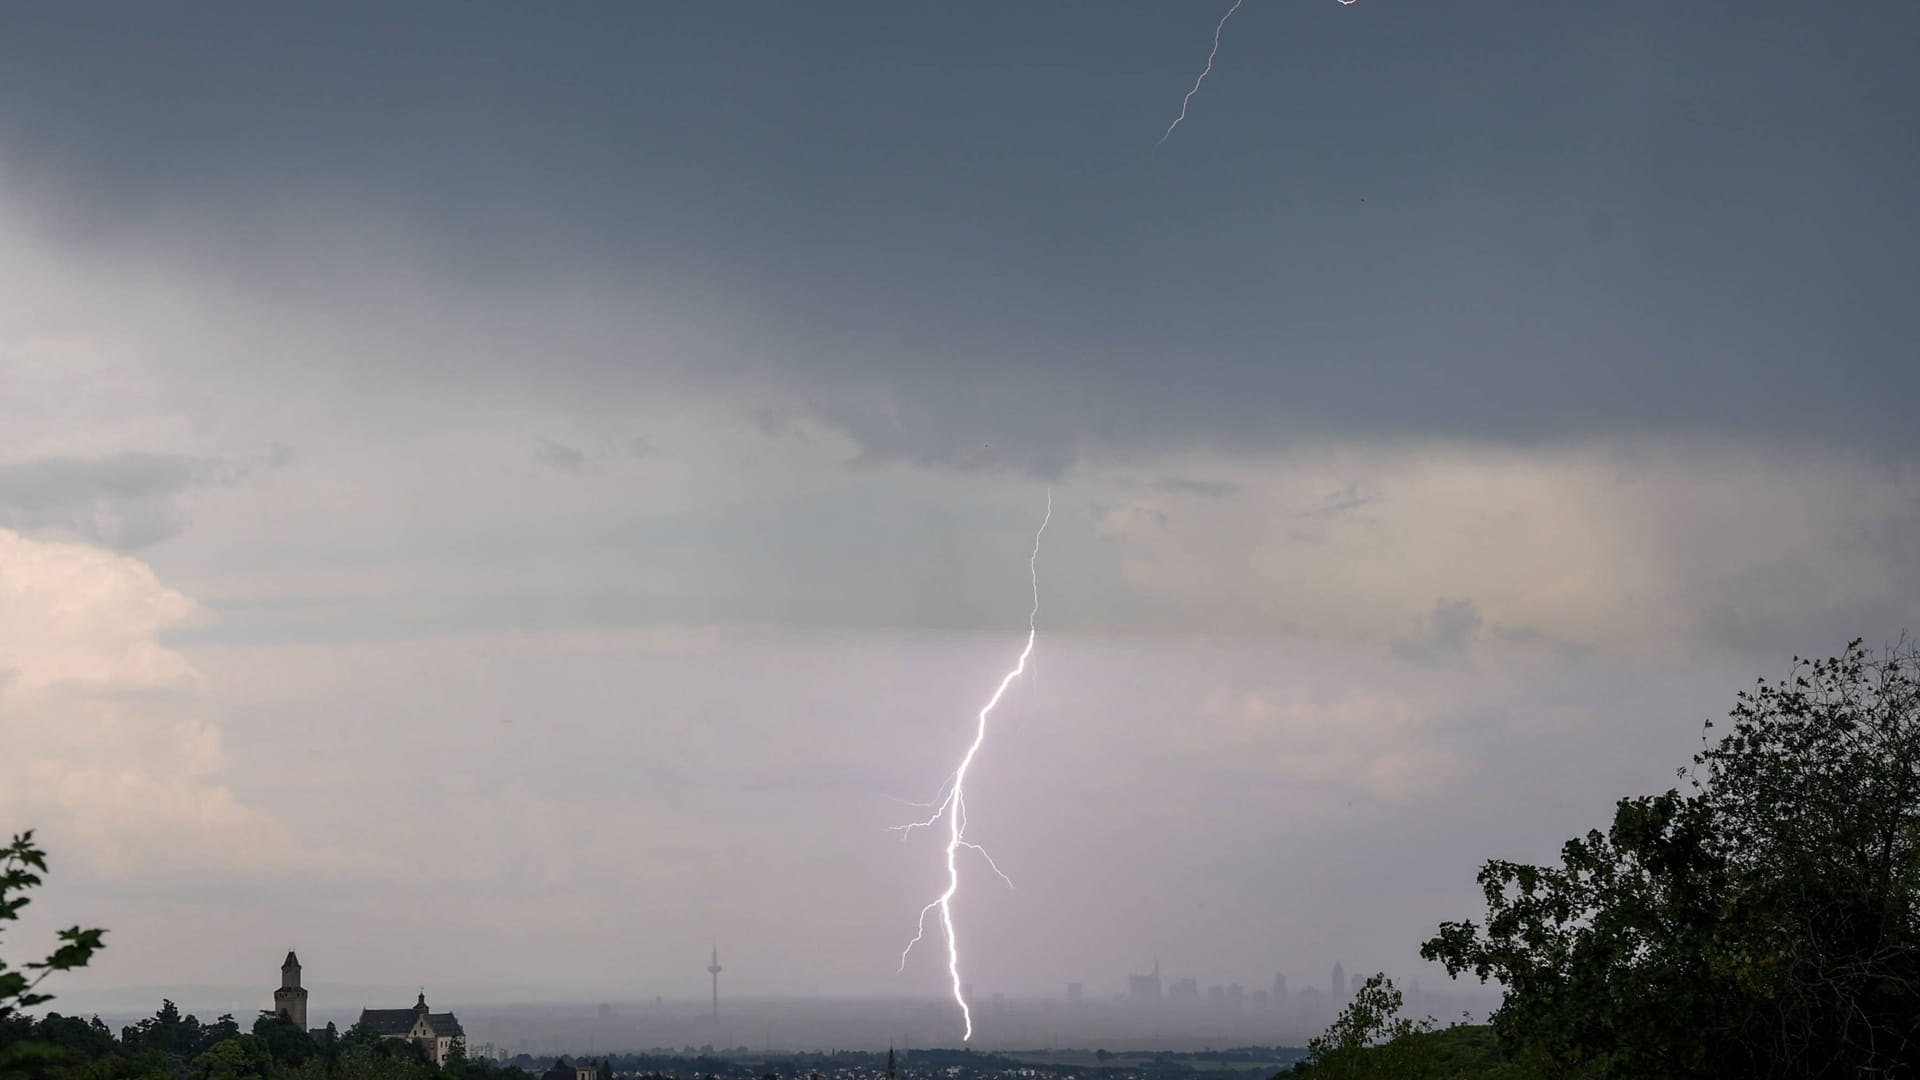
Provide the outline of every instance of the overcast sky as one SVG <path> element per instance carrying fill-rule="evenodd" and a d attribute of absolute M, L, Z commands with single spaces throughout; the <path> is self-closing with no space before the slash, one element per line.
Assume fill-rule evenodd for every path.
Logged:
<path fill-rule="evenodd" d="M 38 827 L 55 872 L 14 960 L 59 922 L 109 926 L 109 948 L 71 988 L 270 983 L 286 948 L 299 949 L 310 983 L 542 988 L 589 997 L 701 994 L 714 941 L 737 994 L 938 992 L 937 953 L 894 964 L 942 873 L 937 838 L 888 833 L 937 790 L 1026 631 L 1029 547 L 1051 490 L 1034 673 L 1007 697 L 969 785 L 970 828 L 1018 887 L 963 862 L 964 973 L 985 992 L 1103 992 L 1151 963 L 1210 982 L 1321 981 L 1328 966 L 1425 974 L 1415 949 L 1439 921 L 1476 914 L 1474 872 L 1486 857 L 1546 859 L 1623 795 L 1662 790 L 1737 689 L 1811 655 L 1920 628 L 1919 220 L 1912 3 L 1247 0 L 1184 124 L 1155 146 L 1204 61 L 1222 4 L 1060 3 L 14 7 L 0 33 L 0 831 Z"/>

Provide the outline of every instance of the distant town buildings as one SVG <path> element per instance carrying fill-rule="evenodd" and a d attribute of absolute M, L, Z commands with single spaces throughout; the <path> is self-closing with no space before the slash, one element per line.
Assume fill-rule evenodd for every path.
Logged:
<path fill-rule="evenodd" d="M 583 1062 L 570 1065 L 565 1058 L 561 1057 L 541 1076 L 541 1080 L 612 1080 L 613 1075 L 609 1067 L 603 1062 Z"/>

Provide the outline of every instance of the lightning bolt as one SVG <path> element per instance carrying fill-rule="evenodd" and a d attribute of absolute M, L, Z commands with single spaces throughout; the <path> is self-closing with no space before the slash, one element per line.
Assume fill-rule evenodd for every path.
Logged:
<path fill-rule="evenodd" d="M 959 966 L 959 951 L 952 918 L 951 902 L 959 886 L 958 854 L 962 847 L 978 853 L 1010 888 L 1013 884 L 982 846 L 965 839 L 966 815 L 964 780 L 986 736 L 988 717 L 1014 680 L 1024 672 L 1035 642 L 1039 604 L 1037 561 L 1041 539 L 1051 515 L 1051 495 L 1048 491 L 1044 520 L 1036 532 L 1029 564 L 1033 600 L 1029 618 L 1029 635 L 1014 667 L 1006 673 L 990 698 L 978 713 L 975 736 L 956 769 L 947 778 L 933 804 L 921 804 L 934 811 L 927 819 L 892 828 L 905 836 L 920 828 L 929 828 L 944 819 L 949 831 L 945 854 L 948 881 L 945 891 L 920 910 L 915 935 L 901 953 L 900 968 L 903 972 L 908 955 L 925 936 L 927 916 L 937 908 L 948 946 L 948 968 L 953 996 L 961 1011 L 964 1022 L 963 1042 L 970 1040 L 973 1030 L 970 1008 L 965 1000 Z"/>
<path fill-rule="evenodd" d="M 1162 145 L 1172 133 L 1187 116 L 1188 106 L 1211 70 L 1220 45 L 1221 34 L 1227 21 L 1241 7 L 1244 0 L 1236 0 L 1216 26 L 1212 47 L 1203 70 L 1183 99 L 1179 114 L 1162 135 L 1156 146 Z M 1337 0 L 1343 5 L 1352 5 L 1357 0 Z"/>
<path fill-rule="evenodd" d="M 1205 67 L 1183 99 L 1179 115 L 1168 127 L 1155 147 L 1163 144 L 1177 126 L 1186 118 L 1188 105 L 1210 72 L 1219 48 L 1221 33 L 1226 23 L 1242 4 L 1245 0 L 1235 0 L 1232 5 L 1216 26 L 1212 49 L 1209 54 Z"/>

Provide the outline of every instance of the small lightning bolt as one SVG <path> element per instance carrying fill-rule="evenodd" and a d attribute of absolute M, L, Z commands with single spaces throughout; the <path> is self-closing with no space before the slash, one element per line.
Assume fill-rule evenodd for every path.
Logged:
<path fill-rule="evenodd" d="M 928 914 L 938 908 L 948 947 L 948 968 L 953 996 L 964 1019 L 963 1041 L 970 1040 L 973 1030 L 970 1008 L 966 1002 L 959 967 L 959 953 L 950 904 L 959 887 L 958 851 L 964 847 L 980 854 L 995 873 L 1011 888 L 1012 882 L 982 846 L 965 839 L 966 811 L 964 788 L 965 777 L 986 736 L 988 717 L 1014 680 L 1024 672 L 1035 642 L 1039 604 L 1037 561 L 1041 539 L 1051 515 L 1051 494 L 1049 490 L 1044 518 L 1036 533 L 1029 564 L 1033 600 L 1029 618 L 1029 635 L 1014 667 L 1008 671 L 977 716 L 975 737 L 955 770 L 948 777 L 934 803 L 924 804 L 934 812 L 924 820 L 893 828 L 904 836 L 919 828 L 929 828 L 944 818 L 949 828 L 945 856 L 948 880 L 947 889 L 920 911 L 915 934 L 900 955 L 900 970 L 904 970 L 907 957 L 924 936 Z"/>
<path fill-rule="evenodd" d="M 1177 126 L 1186 118 L 1188 105 L 1210 72 L 1219 48 L 1221 33 L 1226 23 L 1242 4 L 1245 0 L 1235 0 L 1232 5 L 1216 26 L 1212 49 L 1209 54 L 1205 67 L 1183 99 L 1179 115 L 1168 127 L 1156 146 L 1163 144 Z"/>
<path fill-rule="evenodd" d="M 1162 145 L 1172 133 L 1187 116 L 1188 105 L 1199 89 L 1211 70 L 1220 45 L 1221 34 L 1226 23 L 1241 6 L 1244 0 L 1236 0 L 1216 26 L 1212 47 L 1203 70 L 1183 99 L 1179 114 L 1166 130 L 1156 146 Z M 1357 0 L 1337 0 L 1343 5 L 1352 5 Z"/>

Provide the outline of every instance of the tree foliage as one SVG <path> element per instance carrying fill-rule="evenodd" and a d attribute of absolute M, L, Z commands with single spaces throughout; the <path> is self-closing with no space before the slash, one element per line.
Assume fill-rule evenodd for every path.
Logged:
<path fill-rule="evenodd" d="M 59 946 L 49 956 L 13 969 L 0 957 L 0 1080 L 7 1080 L 66 1058 L 75 1048 L 85 1050 L 91 1028 L 74 1028 L 71 1022 L 34 1024 L 23 1011 L 53 999 L 51 995 L 37 990 L 42 981 L 52 973 L 82 968 L 103 945 L 104 930 L 75 926 L 58 933 Z M 26 892 L 42 883 L 41 875 L 47 871 L 46 857 L 29 831 L 14 836 L 10 844 L 0 851 L 0 932 L 8 922 L 18 921 L 20 911 L 32 901 Z"/>
<path fill-rule="evenodd" d="M 1420 1078 L 1433 1075 L 1433 1056 L 1430 1048 L 1420 1037 L 1435 1028 L 1432 1019 L 1416 1021 L 1398 1016 L 1404 996 L 1383 973 L 1369 977 L 1325 1033 L 1309 1041 L 1306 1067 L 1297 1071 L 1332 1080 L 1370 1080 L 1374 1078 Z"/>
<path fill-rule="evenodd" d="M 1876 658 L 1854 641 L 1839 658 L 1795 664 L 1788 678 L 1738 694 L 1728 733 L 1680 771 L 1690 790 L 1619 801 L 1611 827 L 1567 842 L 1556 867 L 1492 860 L 1480 872 L 1487 920 L 1445 923 L 1420 952 L 1454 973 L 1499 980 L 1507 992 L 1493 1025 L 1508 1057 L 1563 1077 L 1908 1077 L 1920 1058 L 1920 685 L 1920 655 L 1904 644 Z"/>
<path fill-rule="evenodd" d="M 27 963 L 21 969 L 12 969 L 0 957 L 0 1022 L 5 1022 L 24 1009 L 52 1000 L 51 995 L 37 992 L 36 988 L 51 973 L 84 967 L 103 944 L 104 930 L 74 927 L 58 932 L 60 944 L 47 958 Z M 20 910 L 32 902 L 26 891 L 40 884 L 47 865 L 44 852 L 34 843 L 32 830 L 14 836 L 10 845 L 0 851 L 0 924 L 18 920 Z"/>

